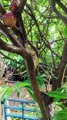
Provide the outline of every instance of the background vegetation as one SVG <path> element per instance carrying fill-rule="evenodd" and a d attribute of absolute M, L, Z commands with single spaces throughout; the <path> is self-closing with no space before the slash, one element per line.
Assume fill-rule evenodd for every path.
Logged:
<path fill-rule="evenodd" d="M 19 92 L 19 88 L 23 86 L 26 87 L 32 97 L 37 101 L 42 112 L 42 113 L 44 120 L 50 120 L 48 119 L 59 120 L 66 120 L 67 118 L 67 91 L 67 83 L 66 85 L 67 79 L 67 8 L 66 4 L 67 4 L 66 0 L 22 0 L 21 3 L 18 8 L 13 11 L 16 16 L 19 25 L 17 27 L 17 23 L 15 26 L 6 26 L 5 27 L 3 18 L 4 19 L 3 15 L 5 14 L 5 10 L 6 11 L 12 10 L 10 8 L 11 1 L 5 0 L 0 0 L 0 54 L 3 56 L 2 59 L 5 60 L 6 64 L 17 71 L 14 72 L 19 73 L 20 73 L 25 77 L 26 81 L 25 83 L 25 81 L 22 83 L 18 84 L 18 90 Z M 48 107 L 53 102 L 56 107 L 52 113 L 51 114 L 53 113 L 50 118 Z M 13 88 L 10 88 L 10 93 L 8 90 L 8 96 L 10 95 L 15 86 L 13 86 Z M 27 72 L 28 70 L 28 73 L 30 77 L 28 77 Z M 7 89 L 6 90 L 2 89 L 7 93 Z M 26 63 L 27 64 L 27 68 L 29 69 L 26 69 Z M 43 104 L 44 101 L 45 107 Z M 19 28 L 19 32 L 18 34 L 18 30 Z M 22 34 L 22 38 L 21 36 L 20 34 Z M 22 73 L 26 72 L 25 73 L 25 74 Z M 29 81 L 30 79 L 31 83 Z M 22 22 L 21 20 L 22 17 Z M 19 43 L 17 42 L 20 41 Z M 34 62 L 34 67 L 33 65 Z M 32 83 L 32 88 L 31 86 Z M 32 90 L 33 87 L 33 92 Z"/>

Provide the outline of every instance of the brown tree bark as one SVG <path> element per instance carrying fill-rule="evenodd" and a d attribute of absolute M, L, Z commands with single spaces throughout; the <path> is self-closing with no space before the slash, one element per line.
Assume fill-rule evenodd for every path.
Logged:
<path fill-rule="evenodd" d="M 61 87 L 64 77 L 65 72 L 64 74 L 65 70 L 65 68 L 67 64 L 67 42 L 66 40 L 64 47 L 62 57 L 60 64 L 58 75 L 58 87 Z"/>

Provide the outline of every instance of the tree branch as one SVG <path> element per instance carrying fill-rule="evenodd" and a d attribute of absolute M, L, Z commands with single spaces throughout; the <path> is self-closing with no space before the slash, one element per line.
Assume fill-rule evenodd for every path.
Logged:
<path fill-rule="evenodd" d="M 23 20 L 20 14 L 19 15 L 18 20 L 23 34 L 23 36 L 25 40 L 26 42 L 27 40 L 27 36 L 24 24 Z"/>
<path fill-rule="evenodd" d="M 6 45 L 6 41 L 5 43 L 0 37 L 0 49 L 4 50 L 8 52 L 15 53 L 21 55 L 22 55 L 22 56 L 26 61 L 27 59 L 28 53 L 25 51 L 26 50 L 22 48 L 24 47 L 21 48 L 17 47 L 13 45 L 14 46 L 7 44 Z"/>
<path fill-rule="evenodd" d="M 18 48 L 18 47 L 7 44 L 6 45 L 6 41 L 5 43 L 0 37 L 0 48 L 6 51 L 19 54 L 20 48 Z"/>
<path fill-rule="evenodd" d="M 58 0 L 56 1 L 58 5 L 62 8 L 65 13 L 67 14 L 67 7 L 63 5 L 60 1 L 61 0 Z"/>
<path fill-rule="evenodd" d="M 38 56 L 39 56 L 37 48 L 29 41 L 28 42 L 28 43 L 35 52 L 38 58 Z"/>
<path fill-rule="evenodd" d="M 53 9 L 54 7 L 54 11 L 57 15 L 59 19 L 60 18 L 66 25 L 67 23 L 67 17 L 62 15 L 54 6 Z"/>
<path fill-rule="evenodd" d="M 26 5 L 29 10 L 30 10 L 31 14 L 28 14 L 32 16 L 31 17 L 34 21 L 37 27 L 40 34 L 41 36 L 41 32 L 38 24 L 35 16 L 31 8 L 27 3 Z"/>
<path fill-rule="evenodd" d="M 5 58 L 3 59 L 8 59 L 14 62 L 14 61 L 19 64 L 23 64 L 22 63 L 18 61 L 7 56 L 7 55 L 0 51 L 0 54 Z"/>
<path fill-rule="evenodd" d="M 8 28 L 7 30 L 6 26 L 4 26 L 0 21 L 0 28 L 2 31 L 10 40 L 15 46 L 19 46 L 17 40 L 14 36 L 10 34 Z"/>
<path fill-rule="evenodd" d="M 58 18 L 60 18 L 66 25 L 67 23 L 67 17 L 62 15 L 56 8 L 56 6 L 55 8 L 57 0 L 52 0 L 52 6 L 55 13 L 57 14 Z"/>
<path fill-rule="evenodd" d="M 2 15 L 6 12 L 3 6 L 0 4 L 0 12 Z"/>
<path fill-rule="evenodd" d="M 24 7 L 26 4 L 27 0 L 20 0 L 20 3 L 18 8 L 16 12 L 19 13 L 21 13 L 24 8 Z"/>
<path fill-rule="evenodd" d="M 58 87 L 61 87 L 62 83 L 64 78 L 63 79 L 64 73 L 64 71 L 67 64 L 67 42 L 66 40 L 64 47 L 62 57 L 59 69 L 58 76 Z"/>
<path fill-rule="evenodd" d="M 31 12 L 30 16 L 31 14 L 31 17 L 34 21 L 40 34 L 41 40 L 44 41 L 45 44 L 48 49 L 58 57 L 60 58 L 50 47 L 48 42 L 42 33 L 40 29 L 35 16 L 32 10 L 28 4 L 26 4 L 26 5 L 30 11 Z"/>

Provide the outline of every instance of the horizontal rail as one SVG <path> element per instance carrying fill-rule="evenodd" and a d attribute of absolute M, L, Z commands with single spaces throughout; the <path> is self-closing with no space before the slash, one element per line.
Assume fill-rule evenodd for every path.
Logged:
<path fill-rule="evenodd" d="M 30 104 L 35 104 L 35 102 L 33 101 L 28 101 L 23 99 L 21 100 L 16 99 L 18 100 L 10 99 L 8 99 L 8 101 L 15 102 L 25 103 Z"/>
<path fill-rule="evenodd" d="M 32 116 L 31 117 L 24 115 L 26 116 L 23 116 L 19 114 L 13 114 L 10 113 L 6 114 L 6 117 L 12 117 L 24 119 L 34 120 L 38 120 L 40 119 Z"/>
<path fill-rule="evenodd" d="M 24 108 L 16 106 L 5 105 L 5 108 L 8 109 L 20 110 L 24 111 L 22 110 L 32 112 L 36 112 L 36 110 L 32 108 Z"/>

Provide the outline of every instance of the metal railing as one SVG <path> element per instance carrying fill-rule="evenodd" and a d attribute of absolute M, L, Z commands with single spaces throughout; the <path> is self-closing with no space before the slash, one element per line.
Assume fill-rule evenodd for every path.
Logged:
<path fill-rule="evenodd" d="M 8 103 L 7 102 L 4 102 L 4 120 L 8 120 L 8 117 L 10 117 L 11 118 L 12 117 L 12 118 L 17 118 L 22 120 L 41 120 L 38 117 L 36 117 L 35 113 L 36 113 L 36 109 L 34 107 L 35 106 L 35 102 L 34 101 L 27 101 L 27 100 L 15 100 L 15 99 L 10 99 L 8 100 Z M 10 104 L 7 104 L 11 102 L 12 103 L 13 102 L 16 103 L 17 105 L 10 105 Z M 9 112 L 8 110 L 12 110 L 13 112 L 11 113 L 11 112 Z M 17 113 L 14 113 L 14 111 L 17 111 Z M 29 107 L 26 107 L 27 105 L 29 105 Z M 33 113 L 33 115 L 31 115 L 31 113 Z M 20 103 L 20 106 L 18 104 Z M 20 114 L 19 112 L 21 112 Z M 27 112 L 29 112 L 28 114 Z M 19 112 L 18 112 L 19 111 Z M 38 111 L 39 112 L 39 111 Z M 30 114 L 30 115 L 29 115 Z"/>

